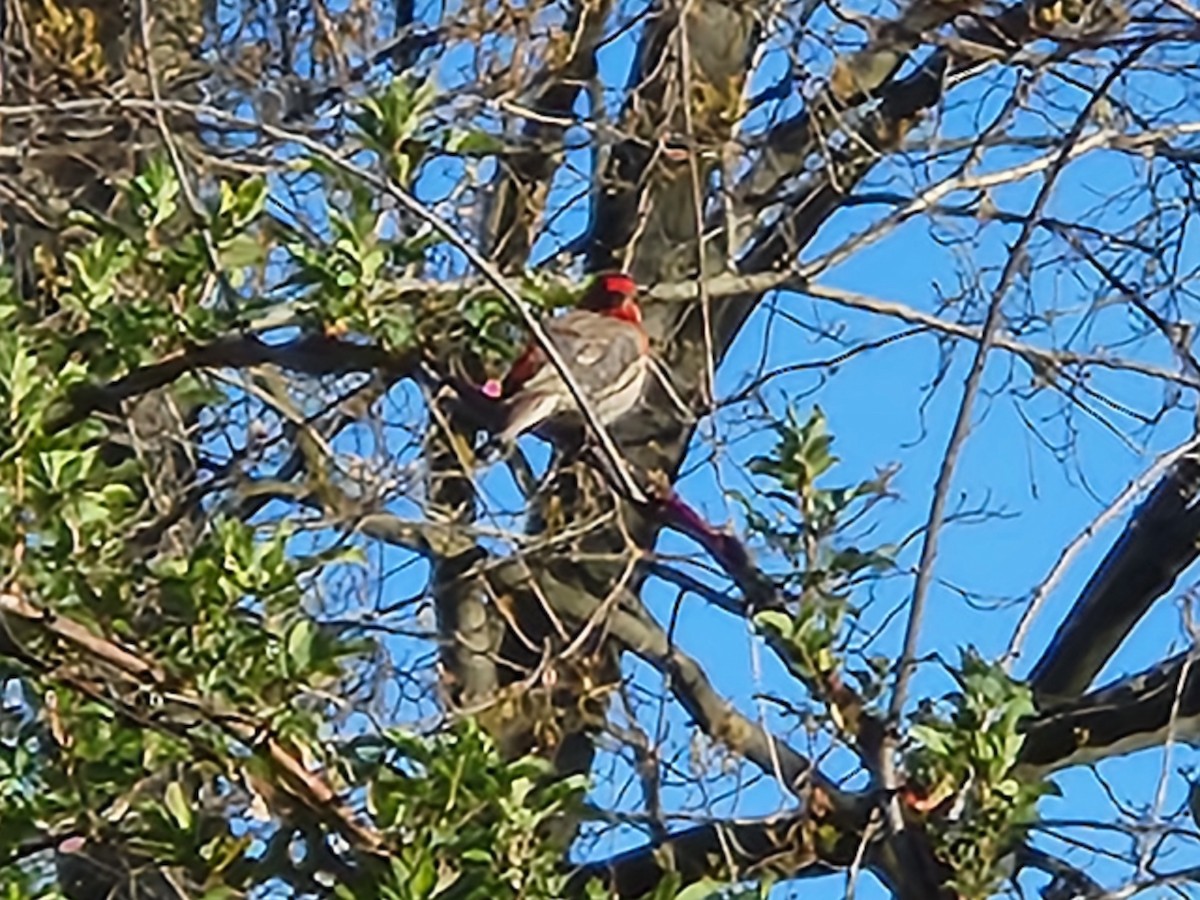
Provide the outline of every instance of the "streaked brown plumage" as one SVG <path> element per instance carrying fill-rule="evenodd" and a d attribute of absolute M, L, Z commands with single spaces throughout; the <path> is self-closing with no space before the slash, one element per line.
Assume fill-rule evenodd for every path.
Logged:
<path fill-rule="evenodd" d="M 622 273 L 599 275 L 577 309 L 547 321 L 544 326 L 547 336 L 564 360 L 578 386 L 602 425 L 612 424 L 634 408 L 640 398 L 648 369 L 649 342 L 642 325 L 641 311 L 635 299 L 636 286 L 630 277 Z M 582 424 L 582 416 L 569 389 L 540 346 L 531 343 L 511 367 L 502 382 L 485 385 L 484 392 L 497 398 L 504 408 L 502 428 L 480 450 L 481 457 L 487 458 L 514 442 L 521 434 L 532 431 L 546 436 L 560 426 Z"/>

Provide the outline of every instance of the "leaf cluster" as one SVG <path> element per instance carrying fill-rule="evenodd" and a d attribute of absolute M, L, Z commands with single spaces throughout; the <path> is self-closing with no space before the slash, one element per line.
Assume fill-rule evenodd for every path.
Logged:
<path fill-rule="evenodd" d="M 772 453 L 751 459 L 749 469 L 770 483 L 761 496 L 772 504 L 762 508 L 741 497 L 749 530 L 785 559 L 787 570 L 777 579 L 785 591 L 799 589 L 799 601 L 794 611 L 770 610 L 756 615 L 756 621 L 791 647 L 792 661 L 804 679 L 821 681 L 842 666 L 838 648 L 845 638 L 846 625 L 859 614 L 850 597 L 861 580 L 892 568 L 894 549 L 886 544 L 864 549 L 847 541 L 847 534 L 877 502 L 888 496 L 889 472 L 859 483 L 829 488 L 817 482 L 839 462 L 832 450 L 834 436 L 829 433 L 825 414 L 816 406 L 805 420 L 790 406 L 786 420 L 773 424 L 778 437 Z"/>
<path fill-rule="evenodd" d="M 953 872 L 953 886 L 963 898 L 984 898 L 993 895 L 1002 876 L 1000 862 L 1036 819 L 1036 802 L 1051 788 L 1044 782 L 1020 779 L 1013 774 L 1024 739 L 1020 723 L 1035 710 L 1029 686 L 1011 679 L 998 664 L 989 662 L 967 648 L 955 673 L 961 689 L 946 696 L 939 705 L 927 701 L 918 711 L 908 733 L 913 744 L 905 760 L 912 782 L 924 796 L 924 807 L 933 809 L 929 825 L 936 838 L 936 851 Z"/>
<path fill-rule="evenodd" d="M 391 860 L 390 880 L 379 895 L 386 900 L 466 900 L 479 897 L 553 900 L 561 896 L 566 877 L 562 867 L 564 819 L 578 809 L 587 783 L 583 776 L 557 778 L 546 761 L 532 757 L 504 762 L 491 739 L 477 725 L 466 723 L 427 739 L 395 728 L 387 731 L 382 742 L 360 742 L 360 758 L 377 755 L 378 760 L 369 793 L 369 806 L 379 826 L 394 835 L 402 848 Z M 338 895 L 348 899 L 357 895 L 344 888 Z"/>
<path fill-rule="evenodd" d="M 344 552 L 301 553 L 289 528 L 225 518 L 213 509 L 192 541 L 156 547 L 140 539 L 160 522 L 146 456 L 131 451 L 119 417 L 94 416 L 68 427 L 60 417 L 82 390 L 228 330 L 240 315 L 223 309 L 223 300 L 263 258 L 254 254 L 267 188 L 260 178 L 217 186 L 200 228 L 185 229 L 180 185 L 171 166 L 155 160 L 127 186 L 113 219 L 76 218 L 85 239 L 64 254 L 62 268 L 48 273 L 42 308 L 18 296 L 10 280 L 0 281 L 0 587 L 162 668 L 169 692 L 144 690 L 134 677 L 14 619 L 0 625 L 0 880 L 0 892 L 47 896 L 53 873 L 44 851 L 66 835 L 82 837 L 88 847 L 118 847 L 130 859 L 191 869 L 199 896 L 218 898 L 249 883 L 254 867 L 250 836 L 233 830 L 253 796 L 245 790 L 250 748 L 234 746 L 213 715 L 254 716 L 305 760 L 327 763 L 330 699 L 347 694 L 351 669 L 375 647 L 350 628 L 322 623 L 310 600 L 312 587 L 335 564 L 355 559 Z M 171 386 L 177 406 L 225 397 L 197 381 Z M 223 265 L 220 279 L 212 274 L 213 251 Z"/>

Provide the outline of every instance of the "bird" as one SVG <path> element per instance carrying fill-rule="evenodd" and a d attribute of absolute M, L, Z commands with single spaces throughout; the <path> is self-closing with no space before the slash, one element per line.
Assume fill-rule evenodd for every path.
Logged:
<path fill-rule="evenodd" d="M 649 369 L 649 339 L 642 323 L 642 311 L 636 300 L 637 284 L 624 271 L 599 274 L 574 310 L 543 323 L 545 334 L 560 356 L 601 425 L 610 426 L 631 411 L 639 402 Z M 483 462 L 490 462 L 510 448 L 521 435 L 531 431 L 552 441 L 565 429 L 578 429 L 584 420 L 570 389 L 538 343 L 532 341 L 517 358 L 501 381 L 489 380 L 482 388 L 483 394 L 494 399 L 501 408 L 497 431 L 476 453 Z"/>

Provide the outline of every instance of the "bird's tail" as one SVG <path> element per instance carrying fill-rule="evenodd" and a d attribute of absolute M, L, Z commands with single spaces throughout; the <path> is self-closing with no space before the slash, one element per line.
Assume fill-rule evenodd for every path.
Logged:
<path fill-rule="evenodd" d="M 508 454 L 517 439 L 520 435 L 535 429 L 558 411 L 560 398 L 553 394 L 543 393 L 532 393 L 526 396 L 517 396 L 505 407 L 507 420 L 503 428 L 496 431 L 476 452 L 476 457 L 484 464 L 489 464 Z"/>

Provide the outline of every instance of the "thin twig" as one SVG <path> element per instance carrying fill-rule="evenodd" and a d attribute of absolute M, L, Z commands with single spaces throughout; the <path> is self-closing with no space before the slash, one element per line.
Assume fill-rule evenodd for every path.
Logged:
<path fill-rule="evenodd" d="M 922 548 L 902 653 L 896 672 L 896 681 L 889 706 L 889 717 L 896 722 L 902 712 L 908 683 L 914 664 L 925 603 L 932 579 L 939 535 L 945 516 L 945 508 L 957 459 L 968 432 L 973 405 L 981 382 L 987 356 L 1002 318 L 1002 300 L 1009 286 L 1020 270 L 1031 238 L 1059 175 L 1064 168 L 1095 106 L 1107 93 L 1112 83 L 1153 44 L 1148 39 L 1136 47 L 1116 65 L 1092 95 L 1063 141 L 1062 147 L 1048 168 L 1046 176 L 994 290 L 935 487 Z"/>
<path fill-rule="evenodd" d="M 697 272 L 701 277 L 698 287 L 702 319 L 705 359 L 704 405 L 710 411 L 716 402 L 715 373 L 716 363 L 712 333 L 711 304 L 702 276 L 707 272 L 707 261 L 704 213 L 704 191 L 702 186 L 700 166 L 697 160 L 698 148 L 691 107 L 692 101 L 691 59 L 687 20 L 692 8 L 692 0 L 684 0 L 676 25 L 680 50 L 681 89 L 683 94 L 682 113 L 688 145 L 687 157 L 691 187 L 696 238 Z"/>
<path fill-rule="evenodd" d="M 1002 319 L 1002 301 L 1010 285 L 1022 267 L 1029 242 L 1036 230 L 1038 221 L 1081 133 L 1095 106 L 1107 93 L 1113 82 L 1151 46 L 1151 41 L 1144 41 L 1114 67 L 1090 98 L 1064 139 L 1062 148 L 1048 168 L 1042 185 L 1008 258 L 991 298 L 980 338 L 936 482 L 921 551 L 901 656 L 898 663 L 888 717 L 893 724 L 898 723 L 903 711 L 908 684 L 914 669 L 925 606 L 933 577 L 939 537 L 946 514 L 946 505 L 958 457 L 968 434 L 973 407 L 982 379 L 987 357 Z M 888 820 L 894 834 L 903 841 L 905 824 L 896 788 L 894 736 L 882 742 L 879 769 L 884 788 L 888 795 Z"/>
<path fill-rule="evenodd" d="M 150 18 L 150 0 L 138 0 L 139 35 L 149 88 L 154 102 L 153 113 L 156 125 L 167 151 L 184 197 L 200 231 L 207 259 L 214 279 L 223 287 L 228 287 L 210 229 L 205 225 L 205 211 L 194 190 L 176 141 L 167 123 L 154 58 Z"/>

